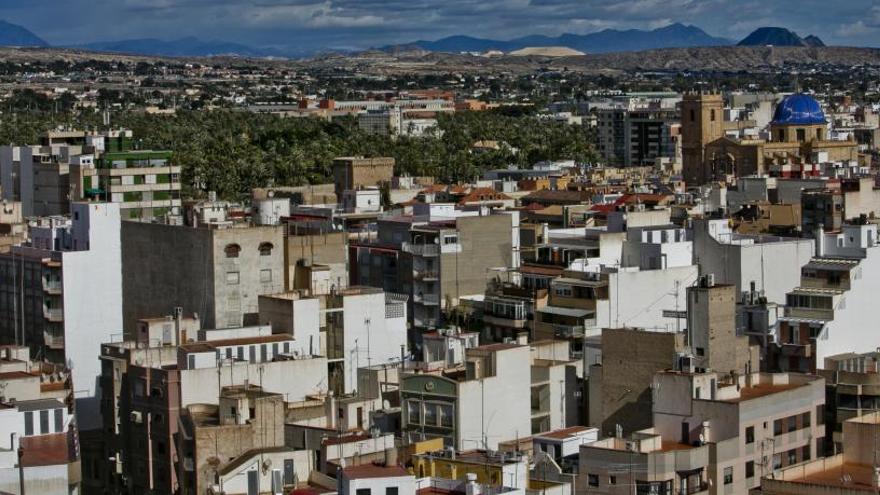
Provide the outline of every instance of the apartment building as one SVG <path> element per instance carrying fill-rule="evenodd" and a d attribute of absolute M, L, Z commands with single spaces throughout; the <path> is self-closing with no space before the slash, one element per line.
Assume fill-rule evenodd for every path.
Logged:
<path fill-rule="evenodd" d="M 814 372 L 830 356 L 851 352 L 859 353 L 873 351 L 880 347 L 880 339 L 869 332 L 863 332 L 864 322 L 870 320 L 875 296 L 880 287 L 876 274 L 880 273 L 880 249 L 877 244 L 877 225 L 852 225 L 846 224 L 839 232 L 828 232 L 818 229 L 816 233 L 816 256 L 801 270 L 801 282 L 786 295 L 784 315 L 779 318 L 777 344 L 771 357 L 770 365 L 781 371 Z"/>
<path fill-rule="evenodd" d="M 877 492 L 880 481 L 880 474 L 876 465 L 876 439 L 880 433 L 880 414 L 873 413 L 849 419 L 842 423 L 841 440 L 846 446 L 844 452 L 828 457 L 811 459 L 773 471 L 763 476 L 760 481 L 760 493 L 768 495 L 800 495 L 806 493 L 820 495 L 858 495 Z"/>
<path fill-rule="evenodd" d="M 12 248 L 10 252 L 0 254 L 0 331 L 4 342 L 29 346 L 33 355 L 70 368 L 77 392 L 76 403 L 80 431 L 100 427 L 98 413 L 100 393 L 95 384 L 100 373 L 100 341 L 110 341 L 122 326 L 120 234 L 119 206 L 111 203 L 71 203 L 72 219 L 52 218 L 42 220 L 30 228 L 30 243 Z"/>
<path fill-rule="evenodd" d="M 659 165 L 662 159 L 675 162 L 678 153 L 678 111 L 674 108 L 630 108 L 622 107 L 602 109 L 598 111 L 597 127 L 599 150 L 604 160 L 610 164 L 620 166 L 642 166 Z"/>
<path fill-rule="evenodd" d="M 430 204 L 408 216 L 398 216 L 379 219 L 376 240 L 349 243 L 350 284 L 381 287 L 390 292 L 405 294 L 410 298 L 410 321 L 417 328 L 435 328 L 443 325 L 442 313 L 456 307 L 463 296 L 484 294 L 492 270 L 519 267 L 519 224 L 518 215 L 505 212 L 494 212 L 484 207 L 466 210 L 458 209 L 449 204 Z"/>
<path fill-rule="evenodd" d="M 180 493 L 204 494 L 217 493 L 247 493 L 251 486 L 257 487 L 257 493 L 281 493 L 294 488 L 298 480 L 306 480 L 314 465 L 307 453 L 285 446 L 285 417 L 286 405 L 283 395 L 266 391 L 255 385 L 225 387 L 220 391 L 218 404 L 191 404 L 182 411 L 180 421 L 181 430 L 176 448 L 183 465 Z"/>
<path fill-rule="evenodd" d="M 39 494 L 76 493 L 81 489 L 81 475 L 79 439 L 75 426 L 75 417 L 72 407 L 73 391 L 69 373 L 60 366 L 51 367 L 32 360 L 28 347 L 7 345 L 0 348 L 0 435 L 9 439 L 9 447 L 0 448 L 0 490 L 10 493 L 18 493 L 20 489 L 20 474 L 24 474 L 24 488 L 26 492 Z"/>
<path fill-rule="evenodd" d="M 123 218 L 151 220 L 180 215 L 180 167 L 171 163 L 171 151 L 132 150 L 132 131 L 122 129 L 96 132 L 88 131 L 51 131 L 44 134 L 39 145 L 19 146 L 5 146 L 0 149 L 0 184 L 3 188 L 3 199 L 21 201 L 25 216 L 44 216 L 69 214 L 71 201 L 96 200 L 120 203 Z"/>
<path fill-rule="evenodd" d="M 464 368 L 428 373 L 410 373 L 401 375 L 400 392 L 403 436 L 411 440 L 442 438 L 445 445 L 460 450 L 471 450 L 478 447 L 495 450 L 500 442 L 527 435 L 532 430 L 529 408 L 525 406 L 530 403 L 530 347 L 513 344 L 492 344 L 467 350 Z M 517 403 L 523 407 L 511 407 Z"/>
<path fill-rule="evenodd" d="M 120 204 L 123 219 L 148 221 L 157 220 L 165 220 L 170 216 L 177 217 L 181 216 L 181 183 L 180 179 L 181 167 L 173 164 L 171 151 L 129 150 L 102 153 L 95 159 L 79 159 L 70 164 L 70 183 L 71 193 L 78 198 L 98 198 Z"/>
<path fill-rule="evenodd" d="M 103 422 L 103 456 L 91 460 L 101 466 L 110 458 L 113 475 L 109 479 L 95 478 L 90 483 L 112 487 L 126 493 L 136 493 L 149 488 L 168 494 L 188 485 L 193 460 L 188 464 L 180 443 L 182 416 L 186 407 L 200 404 L 216 412 L 224 387 L 256 386 L 263 392 L 278 394 L 286 401 L 303 401 L 308 395 L 326 393 L 327 375 L 327 360 L 323 357 L 293 354 L 296 343 L 290 335 L 272 334 L 268 325 L 244 328 L 201 330 L 197 339 L 181 345 L 150 345 L 146 342 L 129 341 L 102 344 L 101 361 L 103 372 L 100 383 L 104 393 L 101 415 Z"/>
<path fill-rule="evenodd" d="M 285 287 L 284 249 L 283 226 L 251 226 L 240 224 L 226 224 L 195 227 L 167 225 L 141 222 L 122 222 L 122 268 L 127 275 L 123 281 L 122 296 L 125 334 L 130 336 L 138 319 L 168 313 L 178 306 L 188 313 L 197 313 L 205 328 L 224 328 L 255 324 L 258 320 L 258 296 L 283 292 Z"/>
<path fill-rule="evenodd" d="M 824 379 L 807 375 L 754 373 L 730 375 L 712 372 L 662 371 L 655 375 L 651 389 L 653 418 L 653 427 L 635 432 L 625 438 L 616 436 L 581 446 L 577 493 L 629 494 L 634 488 L 647 493 L 705 493 L 709 494 L 744 493 L 760 485 L 761 477 L 777 469 L 820 456 L 824 433 Z"/>
<path fill-rule="evenodd" d="M 693 219 L 694 259 L 702 274 L 713 274 L 716 284 L 731 284 L 735 286 L 739 301 L 752 287 L 771 303 L 784 304 L 786 293 L 799 284 L 801 277 L 801 267 L 809 262 L 815 251 L 815 242 L 808 239 L 789 238 L 766 235 L 754 235 L 740 234 L 733 231 L 727 219 Z"/>
<path fill-rule="evenodd" d="M 878 361 L 880 353 L 875 351 L 864 353 L 847 353 L 826 357 L 823 368 L 816 372 L 825 379 L 827 387 L 826 406 L 826 449 L 829 454 L 844 452 L 845 447 L 842 434 L 844 421 L 880 411 L 880 374 L 878 374 Z"/>

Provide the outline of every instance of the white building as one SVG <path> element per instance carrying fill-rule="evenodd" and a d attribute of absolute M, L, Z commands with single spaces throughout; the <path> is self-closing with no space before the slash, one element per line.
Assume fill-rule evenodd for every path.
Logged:
<path fill-rule="evenodd" d="M 749 291 L 752 285 L 771 302 L 784 303 L 786 293 L 800 283 L 801 267 L 811 260 L 814 252 L 814 242 L 807 239 L 788 238 L 766 235 L 744 235 L 733 232 L 727 220 L 693 220 L 693 235 L 695 262 L 700 268 L 701 274 L 714 274 L 716 284 L 731 284 L 736 286 L 737 294 L 741 295 Z"/>

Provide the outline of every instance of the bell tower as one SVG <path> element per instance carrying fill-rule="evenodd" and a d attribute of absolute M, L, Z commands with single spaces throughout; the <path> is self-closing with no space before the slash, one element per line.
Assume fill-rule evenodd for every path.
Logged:
<path fill-rule="evenodd" d="M 687 185 L 700 185 L 712 180 L 705 158 L 705 149 L 706 145 L 722 137 L 723 133 L 723 101 L 720 93 L 710 93 L 697 92 L 684 94 L 681 106 L 682 163 L 684 179 Z"/>

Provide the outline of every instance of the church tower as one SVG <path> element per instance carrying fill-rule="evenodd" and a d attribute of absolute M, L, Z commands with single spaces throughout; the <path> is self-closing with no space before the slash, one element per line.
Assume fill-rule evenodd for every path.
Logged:
<path fill-rule="evenodd" d="M 722 137 L 724 133 L 723 128 L 723 102 L 721 94 L 717 93 L 686 93 L 683 97 L 681 104 L 681 127 L 683 176 L 687 185 L 700 185 L 712 180 L 704 154 L 706 145 Z"/>

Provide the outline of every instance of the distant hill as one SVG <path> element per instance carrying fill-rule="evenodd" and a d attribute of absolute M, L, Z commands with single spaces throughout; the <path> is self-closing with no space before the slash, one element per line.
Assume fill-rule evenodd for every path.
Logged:
<path fill-rule="evenodd" d="M 193 37 L 187 37 L 174 40 L 162 40 L 150 38 L 88 43 L 75 47 L 91 50 L 110 52 L 146 55 L 169 56 L 204 56 L 233 55 L 251 57 L 281 56 L 281 54 L 273 50 L 256 48 L 234 42 L 214 41 L 206 41 Z"/>
<path fill-rule="evenodd" d="M 723 38 L 713 37 L 698 27 L 676 23 L 668 26 L 648 31 L 635 29 L 627 30 L 608 29 L 594 33 L 580 35 L 567 33 L 557 37 L 532 35 L 506 41 L 471 37 L 462 35 L 453 36 L 433 41 L 422 40 L 407 44 L 385 47 L 386 50 L 393 50 L 401 47 L 416 48 L 433 52 L 484 52 L 490 50 L 510 52 L 525 48 L 544 47 L 564 47 L 587 53 L 606 53 L 647 50 L 662 48 L 678 48 L 732 45 L 732 41 Z"/>
<path fill-rule="evenodd" d="M 814 35 L 809 35 L 803 39 L 804 43 L 808 46 L 813 47 L 826 47 L 825 43 L 818 37 Z"/>
<path fill-rule="evenodd" d="M 820 38 L 814 35 L 807 36 L 806 38 L 802 38 L 794 32 L 785 28 L 779 27 L 763 27 L 755 30 L 745 38 L 738 43 L 738 46 L 782 46 L 805 47 L 824 47 L 825 45 Z"/>
<path fill-rule="evenodd" d="M 567 47 L 558 47 L 549 46 L 545 47 L 528 47 L 513 51 L 508 54 L 511 56 L 533 56 L 556 57 L 563 57 L 584 55 L 584 53 Z"/>
<path fill-rule="evenodd" d="M 0 46 L 46 47 L 50 46 L 47 42 L 26 28 L 22 26 L 10 23 L 0 19 Z"/>

